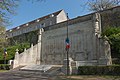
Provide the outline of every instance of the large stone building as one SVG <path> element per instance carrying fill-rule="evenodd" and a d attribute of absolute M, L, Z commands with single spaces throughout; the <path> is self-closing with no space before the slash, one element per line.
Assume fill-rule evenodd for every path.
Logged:
<path fill-rule="evenodd" d="M 54 13 L 48 15 L 37 19 L 27 23 L 21 25 L 12 29 L 8 30 L 7 29 L 7 34 L 8 38 L 9 38 L 20 35 L 26 33 L 30 32 L 31 31 L 37 30 L 44 27 L 56 24 L 67 20 L 66 14 L 65 14 L 64 10 L 59 10 L 61 11 L 58 11 Z"/>
<path fill-rule="evenodd" d="M 119 6 L 108 10 L 97 12 L 83 16 L 79 16 L 79 17 L 73 19 L 67 20 L 67 17 L 64 11 L 62 10 L 51 14 L 46 16 L 27 23 L 13 29 L 7 31 L 7 35 L 9 39 L 13 38 L 14 37 L 20 38 L 20 35 L 24 35 L 26 33 L 37 30 L 39 32 L 37 32 L 36 44 L 33 45 L 32 44 L 30 49 L 26 50 L 22 53 L 20 55 L 17 51 L 16 53 L 14 61 L 14 67 L 16 67 L 22 65 L 33 65 L 37 64 L 42 65 L 42 64 L 47 65 L 47 64 L 54 65 L 62 65 L 64 60 L 65 59 L 66 59 L 65 40 L 67 36 L 67 26 L 68 28 L 68 34 L 70 41 L 69 57 L 75 62 L 77 67 L 79 66 L 86 65 L 108 65 L 112 64 L 111 59 L 110 45 L 109 45 L 108 41 L 101 37 L 101 35 L 102 31 L 106 28 L 107 24 L 109 26 L 116 26 L 120 25 L 119 23 L 120 19 L 119 18 L 115 18 L 117 19 L 113 24 L 109 24 L 105 23 L 103 23 L 109 19 L 104 17 L 104 15 L 117 13 L 119 17 L 118 11 L 119 12 L 120 12 L 120 8 Z"/>
<path fill-rule="evenodd" d="M 15 45 L 13 44 L 24 42 L 28 42 L 36 44 L 37 42 L 37 32 L 36 31 L 41 28 L 52 25 L 62 22 L 67 20 L 66 14 L 65 14 L 64 10 L 59 10 L 61 11 L 58 11 L 54 13 L 48 15 L 34 20 L 30 22 L 24 24 L 9 30 L 8 29 L 6 33 L 7 35 L 8 40 L 9 38 L 9 42 L 7 42 L 11 45 Z M 31 40 L 28 40 L 28 38 L 31 38 Z M 28 35 L 29 32 L 33 32 L 29 34 Z"/>

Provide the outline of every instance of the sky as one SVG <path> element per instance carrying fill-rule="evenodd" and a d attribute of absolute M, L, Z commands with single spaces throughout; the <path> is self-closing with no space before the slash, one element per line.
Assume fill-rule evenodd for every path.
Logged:
<path fill-rule="evenodd" d="M 6 28 L 9 29 L 10 29 L 18 26 L 28 22 L 34 20 L 43 16 L 45 16 L 49 14 L 53 13 L 62 9 L 65 10 L 66 14 L 67 12 L 70 19 L 71 17 L 71 19 L 76 17 L 78 16 L 82 16 L 86 14 L 89 14 L 90 12 L 85 4 L 84 4 L 86 0 L 48 0 L 41 2 L 29 2 L 26 0 L 21 0 L 21 2 L 19 2 L 19 6 L 17 7 L 15 11 L 16 11 L 17 14 L 15 15 L 10 16 L 10 19 L 11 25 Z"/>

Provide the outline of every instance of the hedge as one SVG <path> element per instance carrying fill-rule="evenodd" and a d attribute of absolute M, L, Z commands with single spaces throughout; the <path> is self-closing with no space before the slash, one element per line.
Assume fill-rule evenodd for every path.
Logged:
<path fill-rule="evenodd" d="M 120 75 L 120 65 L 113 65 L 109 66 L 79 66 L 78 69 L 78 75 Z"/>
<path fill-rule="evenodd" d="M 10 65 L 6 64 L 0 64 L 0 70 L 10 70 Z"/>
<path fill-rule="evenodd" d="M 0 64 L 4 64 L 4 60 L 0 60 Z M 6 60 L 6 64 L 8 64 L 8 61 L 10 60 Z"/>

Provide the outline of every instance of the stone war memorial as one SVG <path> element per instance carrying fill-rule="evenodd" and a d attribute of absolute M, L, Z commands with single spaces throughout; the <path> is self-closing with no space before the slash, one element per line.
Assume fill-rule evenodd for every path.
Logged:
<path fill-rule="evenodd" d="M 78 69 L 78 66 L 84 66 L 91 65 L 89 66 L 104 65 L 111 65 L 112 63 L 110 47 L 110 45 L 106 39 L 101 36 L 102 30 L 104 29 L 102 17 L 101 16 L 105 13 L 117 11 L 119 10 L 120 12 L 120 7 L 116 7 L 111 10 L 107 10 L 99 12 L 97 12 L 82 16 L 79 16 L 75 18 L 71 19 L 67 19 L 67 16 L 63 9 L 59 11 L 40 18 L 22 25 L 20 26 L 7 31 L 8 38 L 11 39 L 12 37 L 16 37 L 20 38 L 20 35 L 36 30 L 38 31 L 37 33 L 36 44 L 31 43 L 31 46 L 28 50 L 24 49 L 24 52 L 22 53 L 18 53 L 18 49 L 17 51 L 16 49 L 15 58 L 13 61 L 13 68 L 15 68 L 21 66 L 25 66 L 20 70 L 43 70 L 44 72 L 48 70 L 53 67 L 58 66 L 60 67 L 62 72 L 65 73 L 66 73 L 66 65 L 67 65 L 66 61 L 66 57 L 67 51 L 66 53 L 65 47 L 66 45 L 65 40 L 67 36 L 67 26 L 68 28 L 68 36 L 70 41 L 69 56 L 69 69 L 71 73 L 70 74 L 74 73 L 73 67 L 74 68 Z"/>

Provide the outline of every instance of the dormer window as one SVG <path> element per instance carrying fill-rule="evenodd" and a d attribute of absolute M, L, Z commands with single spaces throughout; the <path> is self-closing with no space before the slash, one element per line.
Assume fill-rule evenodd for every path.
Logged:
<path fill-rule="evenodd" d="M 9 30 L 10 33 L 12 30 Z"/>
<path fill-rule="evenodd" d="M 28 24 L 27 22 L 26 26 L 30 25 Z"/>
<path fill-rule="evenodd" d="M 41 26 L 44 27 L 45 27 L 45 23 L 42 23 Z"/>
<path fill-rule="evenodd" d="M 52 25 L 52 21 L 50 21 L 50 25 Z"/>
<path fill-rule="evenodd" d="M 17 27 L 18 30 L 20 27 Z"/>
<path fill-rule="evenodd" d="M 51 14 L 50 17 L 54 17 L 54 14 Z"/>
<path fill-rule="evenodd" d="M 41 21 L 39 20 L 38 18 L 37 22 Z"/>

